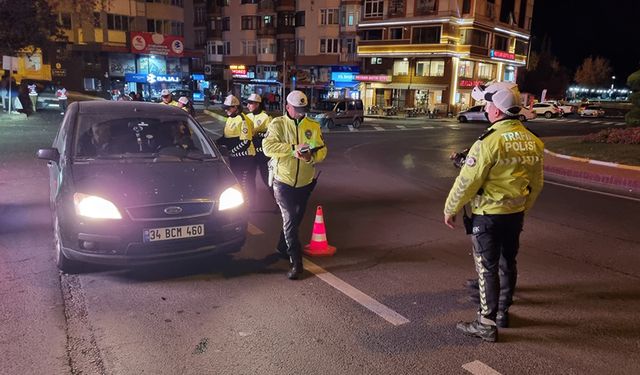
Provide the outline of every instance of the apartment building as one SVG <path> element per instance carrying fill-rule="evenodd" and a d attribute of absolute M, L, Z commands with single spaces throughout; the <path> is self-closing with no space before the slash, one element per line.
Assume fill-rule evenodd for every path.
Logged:
<path fill-rule="evenodd" d="M 360 71 L 360 59 L 356 56 L 357 28 L 361 5 L 361 0 L 317 0 L 309 1 L 297 0 L 212 0 L 209 5 L 210 28 L 207 40 L 205 70 L 212 81 L 216 82 L 223 92 L 230 91 L 242 97 L 247 97 L 253 92 L 264 94 L 273 92 L 283 96 L 283 83 L 287 91 L 295 88 L 305 91 L 312 101 L 330 97 L 359 96 L 359 83 L 353 79 Z"/>
<path fill-rule="evenodd" d="M 201 89 L 200 85 L 205 85 L 203 67 L 203 51 L 206 40 L 205 36 L 207 16 L 205 0 L 111 0 L 103 5 L 97 5 L 95 9 L 79 9 L 69 0 L 63 0 L 58 3 L 58 16 L 68 40 L 64 42 L 54 43 L 47 54 L 52 66 L 52 80 L 61 83 L 71 90 L 104 93 L 117 90 L 121 92 L 135 91 L 144 95 L 147 99 L 156 97 L 163 88 L 175 89 L 180 88 Z"/>
<path fill-rule="evenodd" d="M 366 73 L 355 77 L 361 84 L 362 97 L 366 107 L 377 106 L 382 109 L 392 107 L 456 112 L 472 105 L 471 90 L 476 85 L 496 79 L 515 82 L 518 68 L 527 64 L 534 0 L 362 0 L 362 18 L 358 25 L 359 41 L 356 54 L 363 59 L 363 69 Z"/>

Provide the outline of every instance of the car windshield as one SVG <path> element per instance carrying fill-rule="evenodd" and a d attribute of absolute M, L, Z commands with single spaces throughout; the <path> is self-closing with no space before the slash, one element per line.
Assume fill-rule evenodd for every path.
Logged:
<path fill-rule="evenodd" d="M 314 109 L 322 111 L 332 111 L 334 108 L 336 104 L 335 102 L 327 101 L 320 101 L 315 105 Z"/>
<path fill-rule="evenodd" d="M 94 160 L 110 160 L 114 159 L 127 160 L 142 160 L 149 158 L 156 162 L 169 161 L 210 160 L 216 158 L 216 153 L 194 122 L 186 116 L 140 117 L 128 117 L 115 114 L 81 114 L 78 117 L 74 140 L 75 159 Z"/>

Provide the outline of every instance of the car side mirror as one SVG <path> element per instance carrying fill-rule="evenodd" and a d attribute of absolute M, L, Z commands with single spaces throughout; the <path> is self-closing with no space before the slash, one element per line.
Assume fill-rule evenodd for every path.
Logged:
<path fill-rule="evenodd" d="M 52 161 L 58 163 L 60 158 L 60 156 L 59 151 L 55 148 L 42 148 L 44 149 L 39 149 L 37 153 L 37 157 L 40 159 Z"/>

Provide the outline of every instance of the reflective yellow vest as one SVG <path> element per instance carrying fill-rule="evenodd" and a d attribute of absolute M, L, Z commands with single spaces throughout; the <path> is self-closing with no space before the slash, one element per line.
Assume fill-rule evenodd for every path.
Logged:
<path fill-rule="evenodd" d="M 315 171 L 314 165 L 324 160 L 327 154 L 327 150 L 322 136 L 320 124 L 316 121 L 306 117 L 301 120 L 297 120 L 285 115 L 273 119 L 269 125 L 267 136 L 263 141 L 263 150 L 266 156 L 271 157 L 271 166 L 273 167 L 274 179 L 293 187 L 302 187 L 311 183 L 314 177 Z M 296 145 L 304 143 L 309 144 L 311 149 L 320 148 L 312 154 L 311 162 L 306 162 L 294 157 Z"/>
<path fill-rule="evenodd" d="M 255 156 L 256 152 L 252 143 L 253 133 L 253 123 L 245 114 L 241 113 L 234 117 L 228 117 L 225 124 L 224 131 L 224 137 L 230 139 L 230 157 L 243 156 Z M 248 149 L 236 151 L 239 144 L 244 143 L 241 141 L 249 141 Z"/>
<path fill-rule="evenodd" d="M 508 119 L 495 122 L 481 138 L 473 144 L 462 168 L 449 194 L 445 204 L 444 213 L 451 215 L 458 213 L 467 202 L 471 202 L 471 209 L 474 214 L 506 214 L 526 211 L 532 207 L 543 187 L 543 158 L 544 144 L 540 139 L 523 126 L 519 120 Z"/>
<path fill-rule="evenodd" d="M 263 133 L 267 131 L 269 122 L 271 121 L 271 117 L 264 111 L 257 114 L 249 113 L 248 112 L 247 117 L 251 119 L 254 125 L 254 135 L 258 133 Z"/>

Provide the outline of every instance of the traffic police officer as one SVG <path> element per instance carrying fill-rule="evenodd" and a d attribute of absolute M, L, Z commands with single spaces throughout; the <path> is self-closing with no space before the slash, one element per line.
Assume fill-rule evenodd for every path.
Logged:
<path fill-rule="evenodd" d="M 229 157 L 230 167 L 243 189 L 249 205 L 253 204 L 253 200 L 255 191 L 255 175 L 256 171 L 255 158 L 255 149 L 252 143 L 253 133 L 253 122 L 246 115 L 241 112 L 239 99 L 232 95 L 228 95 L 223 102 L 223 107 L 228 117 L 225 124 L 223 135 L 216 143 L 226 146 L 229 151 Z"/>
<path fill-rule="evenodd" d="M 249 95 L 247 107 L 250 112 L 246 115 L 253 121 L 254 127 L 254 136 L 252 141 L 256 151 L 256 156 L 255 158 L 258 171 L 265 185 L 270 188 L 268 181 L 269 170 L 268 167 L 269 158 L 264 155 L 262 148 L 262 142 L 267 133 L 268 125 L 271 120 L 271 118 L 263 109 L 261 96 L 255 93 Z"/>
<path fill-rule="evenodd" d="M 303 274 L 302 250 L 299 238 L 298 229 L 306 208 L 307 201 L 317 181 L 314 177 L 315 173 L 315 165 L 325 159 L 327 152 L 322 136 L 320 123 L 305 116 L 306 109 L 308 102 L 306 95 L 300 91 L 295 90 L 290 92 L 286 99 L 286 115 L 274 118 L 269 125 L 267 137 L 263 141 L 263 149 L 266 156 L 271 157 L 274 195 L 281 212 L 283 221 L 283 227 L 277 249 L 283 255 L 288 255 L 290 263 L 290 268 L 286 276 L 290 279 L 297 279 Z"/>
<path fill-rule="evenodd" d="M 172 96 L 170 91 L 167 89 L 163 89 L 161 92 L 161 102 L 162 104 L 174 106 L 179 107 L 180 103 L 174 100 Z"/>
<path fill-rule="evenodd" d="M 508 310 L 511 305 L 517 277 L 516 258 L 519 246 L 519 236 L 523 226 L 524 212 L 531 208 L 543 188 L 543 142 L 526 128 L 518 119 L 520 108 L 520 95 L 515 83 L 498 82 L 485 87 L 476 87 L 472 92 L 473 99 L 486 101 L 485 110 L 492 125 L 472 146 L 445 203 L 444 223 L 453 229 L 456 215 L 466 203 L 470 202 L 472 211 L 471 224 L 473 255 L 479 283 L 480 305 L 477 319 L 471 322 L 459 322 L 456 327 L 465 334 L 493 342 L 498 338 L 497 326 L 508 327 Z"/>

